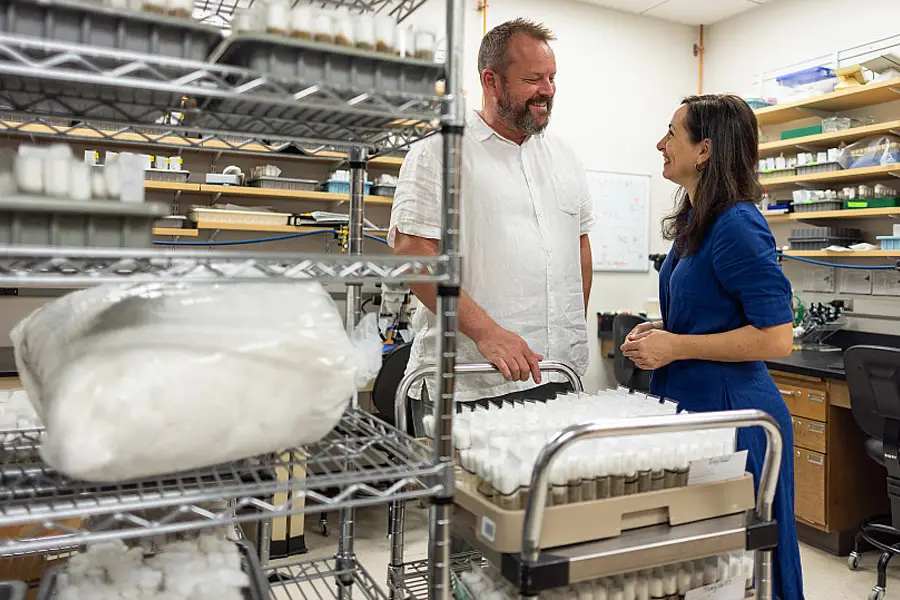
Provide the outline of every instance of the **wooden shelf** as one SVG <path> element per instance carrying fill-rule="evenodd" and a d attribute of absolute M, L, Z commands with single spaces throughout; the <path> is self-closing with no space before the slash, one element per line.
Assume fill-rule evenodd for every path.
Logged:
<path fill-rule="evenodd" d="M 770 223 L 793 222 L 798 222 L 839 219 L 846 220 L 875 219 L 883 217 L 895 217 L 900 218 L 900 207 L 894 208 L 880 208 L 811 212 L 804 212 L 775 215 L 770 215 L 766 217 Z"/>
<path fill-rule="evenodd" d="M 200 191 L 200 184 L 192 183 L 160 182 L 162 181 L 145 181 L 145 190 L 154 191 L 171 191 L 192 192 L 196 193 Z"/>
<path fill-rule="evenodd" d="M 322 227 L 306 226 L 272 225 L 262 225 L 240 224 L 198 221 L 196 224 L 197 230 L 209 230 L 238 231 L 268 233 L 303 233 L 326 232 L 334 232 L 335 226 Z"/>
<path fill-rule="evenodd" d="M 210 150 L 221 151 L 226 154 L 272 154 L 281 159 L 315 160 L 322 159 L 330 159 L 347 160 L 348 154 L 330 151 L 322 151 L 315 154 L 291 154 L 280 152 L 277 146 L 258 144 L 247 144 L 235 149 L 232 144 L 217 139 L 205 140 L 194 146 L 178 136 L 158 136 L 127 131 L 97 130 L 93 128 L 61 126 L 52 127 L 36 123 L 24 124 L 0 120 L 0 133 L 7 131 L 14 133 L 57 136 L 63 138 L 75 138 L 69 141 L 77 142 L 79 138 L 100 144 L 135 143 L 144 144 L 151 147 L 157 144 L 164 144 L 174 151 L 179 146 L 187 150 Z M 383 167 L 399 167 L 403 162 L 403 157 L 376 157 L 369 161 L 369 165 Z"/>
<path fill-rule="evenodd" d="M 784 140 L 762 143 L 759 146 L 760 157 L 763 158 L 775 155 L 785 151 L 795 151 L 803 147 L 817 147 L 826 148 L 835 147 L 842 142 L 852 143 L 874 135 L 886 134 L 900 129 L 900 120 L 874 124 L 869 126 L 853 128 L 848 130 Z"/>
<path fill-rule="evenodd" d="M 815 258 L 816 257 L 843 258 L 872 258 L 895 257 L 900 257 L 900 250 L 887 251 L 881 250 L 833 251 L 817 250 L 815 251 L 785 251 L 784 254 L 788 256 Z"/>
<path fill-rule="evenodd" d="M 186 237 L 197 237 L 199 233 L 198 229 L 184 228 L 153 228 L 152 233 L 155 235 L 177 236 Z"/>
<path fill-rule="evenodd" d="M 288 199 L 335 202 L 348 202 L 350 198 L 346 195 L 315 191 L 303 191 L 281 190 L 240 186 L 234 186 L 199 184 L 199 192 L 206 194 L 218 194 L 247 197 L 256 197 L 276 199 Z M 365 196 L 365 204 L 389 206 L 393 204 L 393 198 L 376 196 Z"/>
<path fill-rule="evenodd" d="M 760 184 L 767 189 L 772 189 L 776 187 L 791 186 L 804 183 L 856 183 L 879 179 L 889 178 L 894 173 L 900 175 L 900 164 L 835 171 L 831 172 L 768 178 L 760 178 Z"/>
<path fill-rule="evenodd" d="M 819 111 L 831 113 L 837 113 L 889 102 L 895 100 L 900 100 L 900 93 L 893 90 L 900 89 L 900 78 L 887 81 L 867 84 L 859 87 L 842 90 L 796 102 L 777 105 L 760 109 L 755 112 L 760 127 L 782 124 L 797 120 L 809 118 L 815 114 L 808 111 Z"/>

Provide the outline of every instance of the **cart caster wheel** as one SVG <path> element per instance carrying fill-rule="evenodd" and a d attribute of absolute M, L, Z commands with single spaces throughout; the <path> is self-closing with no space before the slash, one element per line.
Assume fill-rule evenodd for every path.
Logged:
<path fill-rule="evenodd" d="M 326 522 L 321 522 L 320 525 L 320 532 L 323 537 L 328 537 L 329 535 L 329 530 L 328 523 Z"/>
<path fill-rule="evenodd" d="M 266 578 L 270 584 L 280 584 L 289 583 L 293 580 L 291 577 L 278 572 L 273 572 Z"/>
<path fill-rule="evenodd" d="M 858 569 L 860 561 L 860 555 L 856 552 L 851 552 L 847 559 L 847 563 L 849 570 L 854 571 Z"/>
<path fill-rule="evenodd" d="M 871 592 L 869 593 L 868 600 L 883 600 L 885 595 L 885 589 L 878 586 L 875 586 Z"/>

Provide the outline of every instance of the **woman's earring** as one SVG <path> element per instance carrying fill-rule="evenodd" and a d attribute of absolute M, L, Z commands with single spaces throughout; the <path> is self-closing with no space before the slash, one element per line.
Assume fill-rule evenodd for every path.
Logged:
<path fill-rule="evenodd" d="M 695 166 L 696 171 L 698 172 L 702 172 L 706 167 L 706 163 L 697 163 Z"/>

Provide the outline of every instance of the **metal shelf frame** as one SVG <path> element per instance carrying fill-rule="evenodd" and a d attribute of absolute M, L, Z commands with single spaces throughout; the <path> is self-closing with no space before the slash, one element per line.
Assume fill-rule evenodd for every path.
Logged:
<path fill-rule="evenodd" d="M 433 132 L 439 115 L 440 97 L 393 92 L 378 93 L 316 82 L 286 80 L 232 66 L 69 43 L 0 33 L 0 76 L 5 81 L 0 97 L 0 109 L 14 120 L 28 120 L 36 115 L 81 122 L 101 122 L 116 129 L 148 127 L 188 144 L 204 137 L 245 143 L 248 138 L 258 143 L 287 142 L 321 143 L 345 149 L 359 144 L 371 147 L 376 154 L 393 151 Z M 183 97 L 197 100 L 197 108 L 183 108 Z"/>
<path fill-rule="evenodd" d="M 0 33 L 0 125 L 5 135 L 45 135 L 72 140 L 113 139 L 181 148 L 267 152 L 292 145 L 349 152 L 351 179 L 348 253 L 343 255 L 305 255 L 30 247 L 0 247 L 0 285 L 9 287 L 82 286 L 104 283 L 179 280 L 191 275 L 211 281 L 308 280 L 347 284 L 347 328 L 353 329 L 361 317 L 361 285 L 372 281 L 437 283 L 438 341 L 433 375 L 440 391 L 436 397 L 436 442 L 430 450 L 408 436 L 360 412 L 356 397 L 338 427 L 321 442 L 282 453 L 154 479 L 106 487 L 71 481 L 47 468 L 37 454 L 41 430 L 0 432 L 0 525 L 28 523 L 65 532 L 54 537 L 0 540 L 0 556 L 68 548 L 88 542 L 180 531 L 307 512 L 306 498 L 341 511 L 339 550 L 333 561 L 302 563 L 278 570 L 291 580 L 290 585 L 333 577 L 337 585 L 318 599 L 350 600 L 354 589 L 368 600 L 387 598 L 357 563 L 354 545 L 354 507 L 417 498 L 431 499 L 428 594 L 430 600 L 450 600 L 450 523 L 454 482 L 452 428 L 458 297 L 460 290 L 459 219 L 462 138 L 466 121 L 462 82 L 465 9 L 463 0 L 447 0 L 445 83 L 442 97 L 352 89 L 318 81 L 295 81 L 235 67 Z M 369 159 L 404 147 L 438 131 L 443 133 L 443 196 L 438 257 L 366 257 L 363 253 L 364 182 Z M 388 13 L 401 22 L 426 0 L 322 0 L 356 9 Z M 225 26 L 241 0 L 198 0 L 196 14 Z M 302 465 L 308 476 L 279 481 L 272 471 Z M 276 506 L 273 494 L 290 491 L 289 500 Z M 230 500 L 228 509 L 207 507 L 206 502 Z M 80 527 L 63 521 L 68 517 L 86 518 Z"/>
<path fill-rule="evenodd" d="M 366 600 L 387 600 L 387 597 L 367 571 L 361 565 L 357 564 L 343 570 L 335 559 L 322 559 L 292 562 L 262 570 L 269 579 L 272 598 L 281 598 L 285 600 L 339 600 L 345 596 L 346 590 L 352 587 Z"/>
<path fill-rule="evenodd" d="M 313 511 L 379 504 L 395 498 L 413 499 L 431 496 L 441 490 L 440 477 L 443 467 L 433 462 L 428 448 L 371 415 L 353 408 L 344 415 L 337 427 L 321 441 L 308 446 L 209 468 L 116 484 L 89 484 L 69 479 L 39 462 L 39 450 L 42 428 L 0 432 L 0 526 L 29 525 L 68 531 L 68 535 L 46 538 L 0 540 L 0 556 L 40 550 L 56 550 L 90 542 L 164 534 L 236 522 L 253 521 Z M 301 466 L 306 477 L 291 476 L 288 480 L 276 480 L 276 468 L 293 474 Z M 293 498 L 276 504 L 274 495 L 294 490 Z M 206 504 L 224 500 L 233 500 L 229 508 L 212 508 Z M 65 522 L 76 517 L 86 519 L 81 528 L 74 529 Z M 319 506 L 307 506 L 308 499 Z"/>

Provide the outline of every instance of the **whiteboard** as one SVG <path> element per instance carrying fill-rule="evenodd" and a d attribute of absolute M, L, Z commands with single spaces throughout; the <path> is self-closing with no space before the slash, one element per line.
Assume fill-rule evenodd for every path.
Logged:
<path fill-rule="evenodd" d="M 596 222 L 589 236 L 592 245 L 593 267 L 595 271 L 649 272 L 650 228 L 650 176 L 596 171 L 587 171 L 588 186 L 592 197 Z"/>

